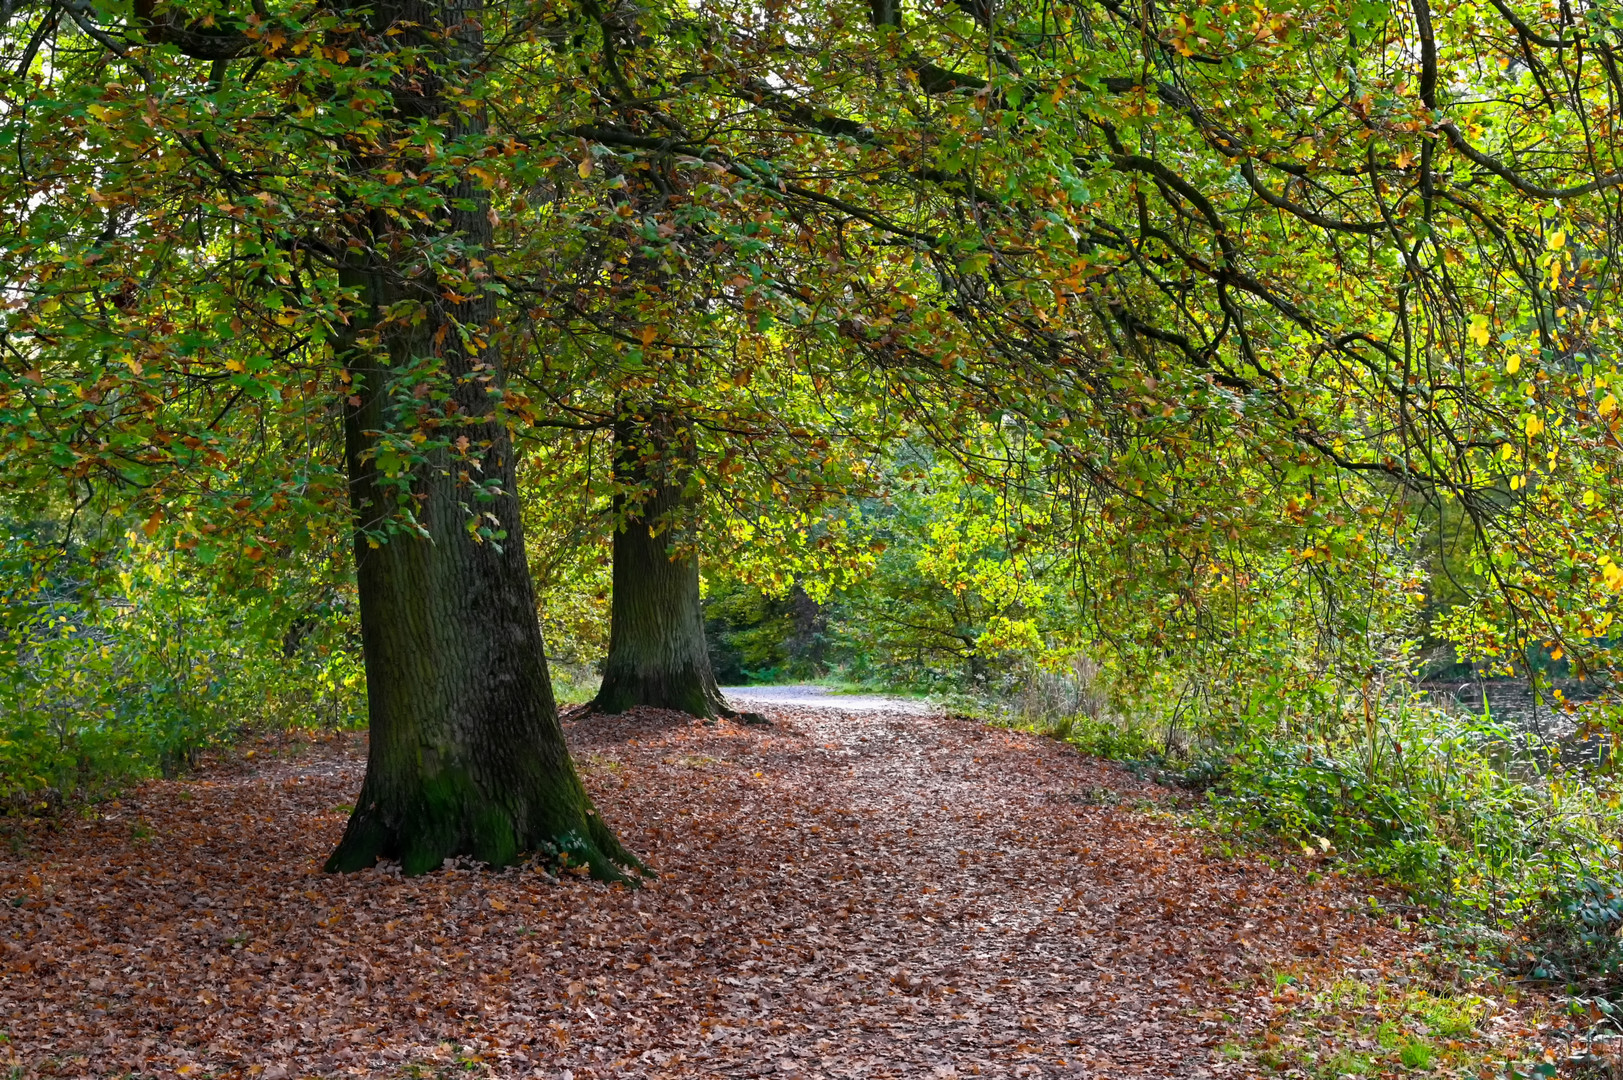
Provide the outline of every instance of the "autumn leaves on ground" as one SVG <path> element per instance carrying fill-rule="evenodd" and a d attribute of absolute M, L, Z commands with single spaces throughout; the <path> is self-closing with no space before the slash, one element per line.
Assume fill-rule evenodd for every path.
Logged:
<path fill-rule="evenodd" d="M 1502 1001 L 1428 993 L 1415 937 L 1369 915 L 1369 886 L 1210 852 L 1214 840 L 1165 812 L 1165 792 L 1036 737 L 922 713 L 776 706 L 770 726 L 708 725 L 662 711 L 575 718 L 569 737 L 600 809 L 661 875 L 639 892 L 527 869 L 493 874 L 465 866 L 408 880 L 387 869 L 339 877 L 318 869 L 340 834 L 365 763 L 359 738 L 238 756 L 187 780 L 149 784 L 89 819 L 20 831 L 0 867 L 4 964 L 0 988 L 0 1057 L 24 1075 L 677 1077 L 1236 1076 L 1300 1064 L 1312 1075 L 1336 1075 L 1337 1061 L 1375 1072 L 1487 1060 L 1525 1036 L 1527 1020 Z"/>

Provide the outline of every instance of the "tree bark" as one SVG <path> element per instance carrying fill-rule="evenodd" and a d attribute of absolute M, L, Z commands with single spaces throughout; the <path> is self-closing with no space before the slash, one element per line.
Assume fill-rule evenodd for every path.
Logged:
<path fill-rule="evenodd" d="M 670 412 L 654 408 L 616 423 L 616 530 L 613 536 L 610 644 L 601 687 L 592 707 L 601 712 L 618 713 L 639 705 L 683 711 L 698 717 L 734 716 L 719 692 L 708 655 L 700 595 L 698 556 L 690 541 L 692 500 L 685 490 L 693 469 L 692 438 Z"/>
<path fill-rule="evenodd" d="M 553 700 L 515 493 L 515 460 L 506 425 L 495 409 L 504 358 L 489 344 L 469 353 L 457 328 L 487 328 L 496 314 L 493 293 L 461 281 L 451 290 L 422 254 L 450 237 L 465 253 L 457 272 L 477 284 L 493 235 L 483 188 L 465 179 L 444 191 L 444 213 L 410 230 L 376 210 L 358 218 L 342 278 L 363 299 L 338 347 L 354 385 L 344 425 L 371 727 L 367 772 L 344 836 L 325 866 L 330 871 L 355 871 L 397 857 L 408 875 L 438 868 L 446 858 L 466 854 L 495 866 L 513 863 L 526 851 L 589 867 L 598 878 L 623 879 L 622 867 L 641 868 L 597 815 L 571 762 Z M 477 2 L 379 4 L 368 18 L 371 48 L 385 42 L 461 50 L 468 57 L 482 54 Z M 485 130 L 482 114 L 456 112 L 441 98 L 434 72 L 420 61 L 397 76 L 392 119 L 404 123 L 433 116 L 453 138 Z M 400 465 L 418 433 L 429 450 Z M 427 381 L 450 400 L 416 393 Z"/>

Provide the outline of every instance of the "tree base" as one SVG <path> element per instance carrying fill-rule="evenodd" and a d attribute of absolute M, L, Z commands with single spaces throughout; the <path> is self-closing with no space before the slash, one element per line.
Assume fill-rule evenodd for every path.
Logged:
<path fill-rule="evenodd" d="M 638 706 L 679 711 L 699 718 L 710 719 L 737 715 L 727 704 L 714 685 L 714 681 L 695 669 L 675 674 L 643 675 L 615 671 L 611 669 L 605 673 L 602 686 L 590 705 L 591 711 L 607 714 L 620 714 Z"/>
<path fill-rule="evenodd" d="M 349 873 L 371 868 L 380 860 L 399 860 L 404 875 L 415 876 L 441 868 L 446 860 L 464 855 L 495 868 L 513 865 L 532 855 L 540 857 L 551 869 L 587 868 L 594 879 L 637 886 L 640 878 L 653 876 L 652 871 L 622 846 L 581 792 L 581 805 L 530 811 L 527 824 L 491 801 L 466 798 L 477 793 L 471 785 L 447 783 L 443 773 L 400 813 L 388 813 L 376 802 L 367 802 L 365 790 L 340 842 L 323 867 L 326 872 Z"/>

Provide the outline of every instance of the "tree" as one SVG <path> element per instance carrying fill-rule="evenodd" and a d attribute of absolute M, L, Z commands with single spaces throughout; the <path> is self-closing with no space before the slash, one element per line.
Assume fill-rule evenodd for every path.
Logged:
<path fill-rule="evenodd" d="M 608 470 L 602 478 L 556 468 L 531 482 L 536 500 L 556 502 L 578 474 L 611 493 L 599 505 L 610 536 L 612 600 L 602 683 L 593 708 L 616 713 L 640 705 L 684 711 L 696 716 L 734 715 L 717 688 L 704 635 L 700 574 L 702 554 L 738 553 L 728 534 L 743 528 L 754 548 L 773 543 L 785 566 L 807 566 L 809 552 L 788 553 L 805 517 L 859 487 L 860 454 L 885 437 L 860 378 L 840 368 L 841 351 L 829 348 L 823 325 L 774 319 L 804 245 L 768 243 L 762 237 L 784 238 L 775 201 L 752 181 L 716 184 L 714 171 L 640 132 L 674 120 L 645 103 L 689 104 L 660 84 L 669 66 L 645 59 L 659 40 L 640 22 L 639 49 L 621 48 L 599 93 L 626 126 L 624 150 L 576 169 L 587 190 L 557 210 L 596 219 L 576 231 L 591 240 L 572 259 L 585 278 L 536 300 L 528 315 L 580 355 L 529 375 L 528 383 L 550 406 L 529 423 L 539 431 L 597 432 L 609 437 Z M 738 272 L 741 259 L 760 280 L 755 283 Z M 638 70 L 655 81 L 637 92 Z M 780 504 L 792 495 L 794 513 Z"/>
<path fill-rule="evenodd" d="M 630 412 L 616 424 L 614 467 L 619 495 L 612 542 L 613 588 L 609 644 L 601 686 L 592 706 L 601 712 L 618 713 L 637 705 L 677 709 L 702 717 L 733 714 L 716 685 L 705 636 L 697 553 L 691 539 L 679 533 L 691 527 L 693 494 L 689 490 L 696 450 L 692 433 L 672 414 L 656 409 L 643 414 Z"/>
<path fill-rule="evenodd" d="M 1446 502 L 1472 522 L 1483 589 L 1474 612 L 1581 644 L 1604 632 L 1618 571 L 1607 465 L 1619 432 L 1609 353 L 1616 341 L 1618 29 L 1606 8 L 1578 5 L 1530 20 L 1503 3 L 1248 7 L 963 2 L 940 4 L 411 5 L 250 14 L 142 6 L 127 20 L 79 2 L 15 9 L 5 115 L 20 167 L 4 177 L 8 366 L 1 404 L 9 476 L 63 476 L 79 497 L 117 506 L 201 559 L 273 518 L 335 522 L 352 496 L 369 649 L 407 669 L 415 641 L 438 650 L 468 623 L 470 656 L 411 674 L 427 697 L 380 707 L 439 711 L 400 720 L 401 730 L 485 728 L 511 708 L 552 747 L 542 674 L 539 633 L 529 627 L 508 434 L 583 429 L 611 435 L 624 417 L 665 417 L 645 431 L 618 430 L 622 517 L 666 500 L 666 559 L 694 536 L 678 518 L 728 505 L 744 459 L 766 449 L 760 492 L 828 487 L 798 459 L 823 436 L 757 401 L 734 409 L 762 351 L 807 364 L 797 392 L 862 430 L 911 425 L 971 478 L 1003 467 L 964 434 L 991 427 L 1044 447 L 1055 492 L 1081 492 L 1129 579 L 1138 550 L 1161 545 L 1168 575 L 1207 565 L 1239 534 L 1277 537 L 1277 559 L 1327 566 Z M 414 869 L 438 851 L 546 843 L 496 778 L 471 784 L 507 825 L 407 826 L 424 839 Z M 605 868 L 615 857 L 563 764 L 521 751 L 556 787 Z M 404 752 L 374 762 L 412 793 L 442 757 Z M 345 454 L 285 460 L 275 450 L 342 425 Z M 362 805 L 351 851 L 392 850 L 391 830 Z M 485 641 L 472 594 L 501 612 Z M 1500 648 L 1467 612 L 1455 633 Z M 1581 454 L 1546 446 L 1561 424 Z"/>
<path fill-rule="evenodd" d="M 612 434 L 613 521 L 610 626 L 600 688 L 591 705 L 595 711 L 618 714 L 638 705 L 679 710 L 703 718 L 734 714 L 716 686 L 704 635 L 695 516 L 697 445 L 690 421 L 670 403 L 664 390 L 655 390 L 646 401 L 627 401 L 623 382 L 610 388 L 614 414 L 609 424 Z M 670 297 L 650 311 L 645 303 L 630 313 L 612 303 L 597 311 L 599 334 L 604 324 L 630 332 L 639 321 L 653 332 L 643 346 L 681 331 L 680 309 L 705 308 L 704 298 L 672 287 L 670 262 L 652 255 L 635 228 L 617 230 L 628 253 L 626 276 L 636 290 Z M 692 238 L 666 222 L 674 178 L 645 162 L 634 162 L 616 177 L 620 184 L 610 192 L 612 202 L 631 211 L 645 230 L 651 221 L 656 238 L 663 231 L 673 246 Z M 604 91 L 611 101 L 617 96 L 612 88 Z"/>
<path fill-rule="evenodd" d="M 506 376 L 500 350 L 482 337 L 493 323 L 495 300 L 483 262 L 491 246 L 494 223 L 482 184 L 470 176 L 444 188 L 445 215 L 426 230 L 368 223 L 357 231 L 361 252 L 347 251 L 340 278 L 368 301 L 339 352 L 355 379 L 345 430 L 353 511 L 363 527 L 355 547 L 367 661 L 372 740 L 367 777 L 343 840 L 327 864 L 334 871 L 370 866 L 378 857 L 399 857 L 408 873 L 436 866 L 446 856 L 465 852 L 500 866 L 526 851 L 554 849 L 590 863 L 598 876 L 619 876 L 612 863 L 636 865 L 597 817 L 573 769 L 557 721 L 516 502 L 516 463 L 510 439 L 494 404 Z M 454 104 L 446 73 L 482 63 L 485 43 L 482 5 L 405 5 L 371 11 L 370 40 L 356 43 L 376 49 L 393 32 L 399 50 L 421 50 L 390 84 L 401 129 L 426 121 L 443 126 L 450 140 L 482 136 L 488 122 L 482 107 Z M 457 418 L 459 455 L 446 445 L 412 470 L 409 494 L 419 535 L 375 543 L 364 524 L 394 508 L 400 485 L 376 469 L 390 406 L 429 356 L 443 361 L 444 418 Z M 438 244 L 451 250 L 446 266 L 416 282 L 381 260 L 382 253 Z M 491 535 L 467 527 L 473 512 L 490 524 Z"/>
<path fill-rule="evenodd" d="M 514 453 L 500 406 L 507 374 L 495 306 L 502 286 L 491 271 L 496 220 L 481 159 L 499 151 L 486 108 L 501 50 L 528 40 L 540 15 L 465 3 L 407 2 L 320 10 L 305 18 L 138 7 L 128 22 L 79 4 L 38 9 L 13 89 L 23 167 L 8 184 L 7 203 L 23 210 L 6 240 L 6 278 L 22 298 L 7 337 L 26 369 L 10 374 L 12 452 L 37 463 L 41 453 L 89 491 L 98 476 L 152 506 L 154 532 L 171 516 L 182 549 L 210 534 L 211 480 L 235 481 L 230 467 L 254 436 L 223 424 L 244 400 L 268 414 L 294 396 L 326 398 L 304 417 L 340 414 L 367 671 L 371 736 L 367 778 L 329 870 L 355 870 L 392 857 L 417 874 L 461 853 L 501 866 L 532 850 L 584 864 L 606 879 L 640 866 L 597 815 L 570 761 L 552 699 L 516 501 Z M 298 492 L 307 512 L 334 513 L 331 486 Z M 95 386 L 85 411 L 63 396 L 74 384 Z M 46 78 L 32 65 L 47 40 L 55 58 Z M 268 501 L 285 509 L 293 487 L 284 475 Z M 199 196 L 220 213 L 197 213 Z"/>
<path fill-rule="evenodd" d="M 715 557 L 777 589 L 788 589 L 798 576 L 838 574 L 858 556 L 840 536 L 836 509 L 841 501 L 872 486 L 862 467 L 863 454 L 884 428 L 858 406 L 835 412 L 829 399 L 809 394 L 809 372 L 789 368 L 783 356 L 771 356 L 770 336 L 739 332 L 723 354 L 678 378 L 665 368 L 655 404 L 631 405 L 626 398 L 642 389 L 644 378 L 615 369 L 596 396 L 574 388 L 568 449 L 546 453 L 547 469 L 532 471 L 525 480 L 530 503 L 576 508 L 560 536 L 602 535 L 612 575 L 612 596 L 602 683 L 593 707 L 615 713 L 638 705 L 681 710 L 696 716 L 735 715 L 717 690 L 704 633 L 699 560 Z M 688 350 L 721 353 L 721 343 L 667 324 L 660 333 Z M 582 433 L 596 433 L 610 444 L 596 459 Z M 549 541 L 547 565 L 561 562 Z M 560 596 L 578 596 L 578 590 L 564 587 Z"/>
<path fill-rule="evenodd" d="M 823 20 L 738 9 L 713 84 L 797 133 L 770 160 L 784 194 L 822 206 L 840 258 L 865 261 L 842 332 L 894 378 L 895 396 L 924 434 L 976 476 L 998 471 L 959 436 L 985 417 L 1053 446 L 1061 489 L 1085 489 L 1129 551 L 1160 543 L 1181 551 L 1167 566 L 1187 575 L 1259 516 L 1296 551 L 1332 552 L 1316 576 L 1349 551 L 1348 574 L 1378 538 L 1461 515 L 1471 524 L 1479 585 L 1450 632 L 1499 654 L 1523 652 L 1529 634 L 1599 661 L 1598 637 L 1623 578 L 1610 552 L 1619 536 L 1596 517 L 1611 500 L 1606 460 L 1618 436 L 1612 362 L 1622 162 L 1616 157 L 1623 27 L 1603 4 L 1522 15 L 1510 3 L 1333 7 L 1293 2 L 1219 11 L 1196 5 L 854 4 Z M 1268 490 L 1238 483 L 1192 500 L 1186 481 L 1242 466 L 1264 467 Z"/>

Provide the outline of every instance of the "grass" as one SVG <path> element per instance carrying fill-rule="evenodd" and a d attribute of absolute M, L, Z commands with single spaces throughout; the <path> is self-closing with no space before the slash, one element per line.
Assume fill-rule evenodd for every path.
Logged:
<path fill-rule="evenodd" d="M 1300 971 L 1272 973 L 1274 1012 L 1269 1024 L 1245 1043 L 1223 1051 L 1232 1060 L 1246 1060 L 1270 1072 L 1291 1072 L 1317 1080 L 1337 1080 L 1349 1076 L 1395 1076 L 1418 1073 L 1456 1077 L 1513 1077 L 1529 1058 L 1538 1057 L 1533 1041 L 1521 1033 L 1509 1038 L 1502 1031 L 1529 1032 L 1542 1017 L 1525 1010 L 1504 1016 L 1513 997 L 1505 985 L 1459 988 L 1421 968 L 1383 973 L 1370 979 L 1332 978 Z"/>
<path fill-rule="evenodd" d="M 570 664 L 558 661 L 548 663 L 554 697 L 560 707 L 583 704 L 595 698 L 600 680 L 594 666 L 583 664 Z"/>
<path fill-rule="evenodd" d="M 1430 1067 L 1435 1050 L 1426 1042 L 1412 1042 L 1404 1044 L 1399 1054 L 1399 1061 L 1406 1067 L 1413 1069 L 1425 1069 Z"/>
<path fill-rule="evenodd" d="M 929 700 L 938 696 L 916 687 L 873 681 L 850 680 L 829 676 L 815 678 L 799 678 L 787 677 L 758 680 L 750 680 L 738 685 L 748 687 L 799 686 L 815 687 L 835 695 L 875 695 L 916 700 Z"/>
<path fill-rule="evenodd" d="M 917 688 L 877 683 L 867 683 L 832 680 L 817 680 L 809 684 L 827 689 L 830 693 L 842 695 L 876 695 L 917 700 L 928 700 L 936 696 Z"/>

